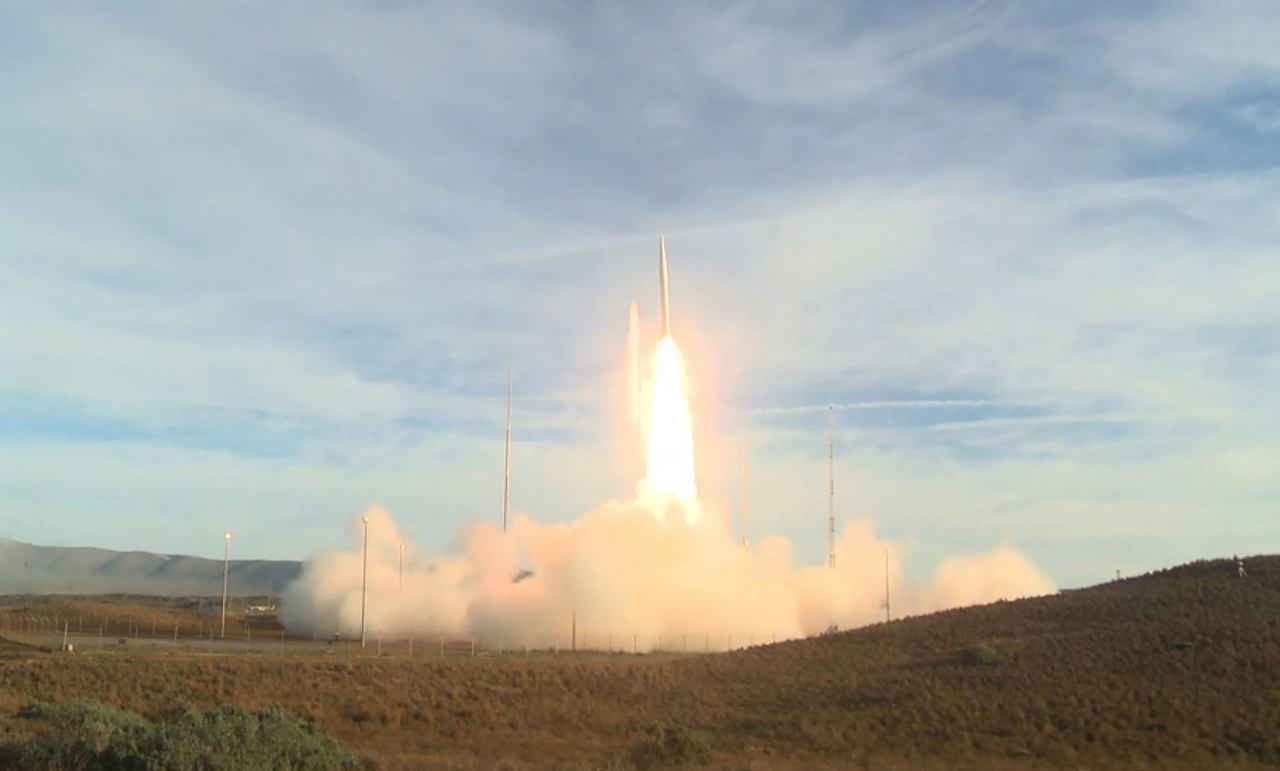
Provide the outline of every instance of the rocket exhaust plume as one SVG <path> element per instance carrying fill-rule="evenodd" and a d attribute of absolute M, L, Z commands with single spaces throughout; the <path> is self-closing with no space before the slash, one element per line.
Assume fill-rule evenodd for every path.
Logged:
<path fill-rule="evenodd" d="M 648 426 L 648 465 L 643 487 L 650 492 L 677 500 L 683 504 L 695 501 L 697 494 L 694 470 L 694 450 L 683 360 L 671 334 L 667 263 L 664 238 L 660 237 L 659 283 L 663 333 L 654 356 L 652 393 Z M 691 525 L 699 519 L 697 506 L 682 505 L 685 521 Z"/>
<path fill-rule="evenodd" d="M 647 434 L 647 468 L 631 499 L 607 502 L 570 524 L 542 525 L 516 511 L 505 531 L 489 520 L 465 527 L 457 554 L 436 556 L 400 550 L 405 541 L 387 511 L 369 507 L 368 622 L 373 636 L 396 638 L 414 634 L 453 639 L 472 637 L 485 645 L 619 649 L 611 633 L 626 634 L 631 650 L 682 649 L 677 639 L 704 640 L 708 650 L 724 650 L 820 633 L 836 623 L 841 629 L 882 620 L 882 599 L 891 583 L 899 615 L 1053 592 L 1051 581 L 1013 547 L 1003 544 L 986 554 L 944 560 L 931 582 L 903 583 L 899 548 L 877 538 L 872 520 L 848 519 L 832 550 L 851 557 L 829 567 L 793 567 L 790 544 L 784 538 L 764 537 L 748 549 L 725 527 L 696 526 L 701 519 L 726 524 L 729 513 L 717 498 L 700 499 L 695 477 L 693 436 L 684 362 L 671 332 L 665 241 L 660 238 L 659 273 L 662 333 L 654 355 L 647 395 L 640 390 L 638 312 L 633 305 L 628 322 L 629 431 L 639 422 Z M 289 630 L 327 635 L 358 632 L 362 615 L 362 518 L 354 517 L 349 524 L 350 549 L 309 557 L 298 580 L 286 589 L 281 619 Z M 883 573 L 878 556 L 886 554 Z"/>
<path fill-rule="evenodd" d="M 694 454 L 691 423 L 685 389 L 683 361 L 674 340 L 668 336 L 660 341 L 654 361 L 653 395 L 650 407 L 648 439 L 648 467 L 644 483 L 649 490 L 660 495 L 673 497 L 681 501 L 693 501 L 697 496 L 693 462 Z M 690 517 L 692 510 L 686 510 L 686 518 Z"/>

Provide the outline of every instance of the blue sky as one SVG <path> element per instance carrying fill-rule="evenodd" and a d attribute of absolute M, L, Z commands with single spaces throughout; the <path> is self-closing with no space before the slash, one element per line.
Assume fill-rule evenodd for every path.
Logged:
<path fill-rule="evenodd" d="M 750 436 L 752 532 L 788 535 L 802 561 L 820 562 L 825 543 L 825 410 L 811 408 L 837 402 L 839 516 L 874 516 L 887 536 L 912 543 L 918 565 L 1009 539 L 1066 586 L 1203 556 L 1280 550 L 1280 172 L 1280 12 L 1271 1 L 1100 3 L 977 2 L 725 4 L 219 3 L 0 4 L 0 538 L 215 555 L 229 527 L 243 556 L 295 558 L 342 541 L 342 522 L 369 501 L 386 505 L 428 550 L 447 550 L 463 523 L 500 515 L 506 345 L 514 328 L 517 390 L 512 506 L 542 521 L 568 521 L 630 486 L 615 459 L 614 383 L 622 360 L 627 303 L 656 318 L 655 234 L 667 233 L 678 338 L 693 368 L 703 490 L 736 502 L 737 437 Z"/>

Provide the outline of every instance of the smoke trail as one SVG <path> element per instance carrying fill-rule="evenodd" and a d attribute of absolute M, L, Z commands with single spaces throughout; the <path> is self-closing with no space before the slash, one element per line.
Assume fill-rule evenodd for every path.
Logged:
<path fill-rule="evenodd" d="M 884 619 L 885 548 L 889 549 L 891 590 L 897 615 L 1051 592 L 1054 585 L 1032 564 L 1009 546 L 943 563 L 933 580 L 917 587 L 902 583 L 899 548 L 877 538 L 871 520 L 850 521 L 836 544 L 841 557 L 836 568 L 795 568 L 787 540 L 767 537 L 750 550 L 735 542 L 721 524 L 725 512 L 702 509 L 702 525 L 687 525 L 685 516 L 655 516 L 654 506 L 692 505 L 642 493 L 638 500 L 610 502 L 570 524 L 540 525 L 520 514 L 507 534 L 491 523 L 467 526 L 456 555 L 427 555 L 408 548 L 401 594 L 398 570 L 400 534 L 387 511 L 370 507 L 368 629 L 371 637 L 442 636 L 455 639 L 475 636 L 492 644 L 568 647 L 570 627 L 589 634 L 589 647 L 604 647 L 609 631 L 625 637 L 641 650 L 650 649 L 662 638 L 715 636 L 721 649 L 732 634 L 737 648 L 750 640 L 785 639 L 820 633 L 834 623 L 843 629 Z M 351 550 L 315 555 L 285 593 L 282 620 L 293 632 L 359 634 L 361 596 L 361 521 L 352 518 Z M 532 567 L 533 577 L 513 581 L 522 568 Z"/>

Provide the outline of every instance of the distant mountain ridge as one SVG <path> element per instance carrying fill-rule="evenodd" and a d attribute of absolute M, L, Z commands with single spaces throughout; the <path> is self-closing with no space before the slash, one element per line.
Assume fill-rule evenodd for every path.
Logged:
<path fill-rule="evenodd" d="M 36 545 L 0 538 L 0 594 L 132 594 L 162 596 L 221 595 L 223 579 L 223 561 L 215 559 L 134 551 L 121 552 L 91 547 L 53 547 Z M 229 592 L 234 595 L 277 594 L 300 574 L 302 563 L 296 561 L 230 560 L 228 575 Z"/>

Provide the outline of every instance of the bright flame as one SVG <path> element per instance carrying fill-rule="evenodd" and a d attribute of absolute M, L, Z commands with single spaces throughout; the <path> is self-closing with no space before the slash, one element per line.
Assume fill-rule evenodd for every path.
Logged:
<path fill-rule="evenodd" d="M 697 492 L 694 474 L 694 460 L 692 433 L 689 407 L 684 388 L 685 384 L 683 361 L 674 340 L 666 335 L 659 343 L 655 357 L 653 372 L 654 377 L 650 407 L 648 439 L 648 466 L 645 481 L 647 487 L 653 492 L 687 501 L 696 500 Z M 686 517 L 695 517 L 696 507 L 686 507 Z"/>

